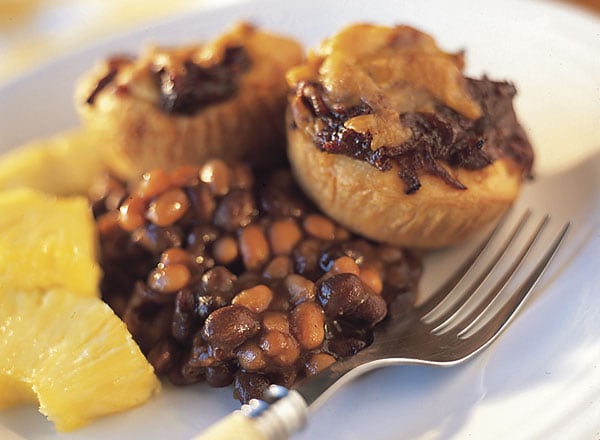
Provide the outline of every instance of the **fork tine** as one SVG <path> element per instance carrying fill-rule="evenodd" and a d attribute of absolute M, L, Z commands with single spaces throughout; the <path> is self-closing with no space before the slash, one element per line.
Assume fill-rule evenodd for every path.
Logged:
<path fill-rule="evenodd" d="M 563 227 L 557 237 L 532 271 L 515 292 L 497 313 L 491 318 L 483 326 L 470 336 L 464 336 L 471 326 L 469 326 L 459 333 L 459 337 L 469 342 L 470 347 L 476 346 L 473 355 L 488 346 L 501 332 L 509 323 L 529 296 L 533 289 L 555 255 L 572 224 L 568 222 Z"/>
<path fill-rule="evenodd" d="M 500 294 L 516 273 L 519 268 L 522 264 L 549 221 L 549 215 L 546 214 L 528 241 L 514 260 L 512 265 L 506 271 L 502 277 L 490 290 L 479 303 L 476 308 L 465 317 L 460 320 L 460 322 L 469 324 L 457 334 L 462 335 L 477 324 L 488 309 L 496 297 Z M 458 327 L 460 325 L 455 325 L 454 328 Z"/>
<path fill-rule="evenodd" d="M 453 273 L 449 279 L 445 281 L 443 285 L 438 288 L 423 304 L 418 307 L 421 316 L 425 317 L 435 309 L 448 295 L 465 276 L 473 266 L 498 232 L 506 220 L 505 216 L 494 228 L 490 233 L 474 251 L 469 256 L 463 264 Z M 528 209 L 522 216 L 518 225 L 523 224 L 532 213 Z"/>
<path fill-rule="evenodd" d="M 451 306 L 448 310 L 445 310 L 443 315 L 431 320 L 427 320 L 427 323 L 436 327 L 431 331 L 437 332 L 443 328 L 457 316 L 461 312 L 472 296 L 482 284 L 490 275 L 512 244 L 530 217 L 531 212 L 527 211 L 521 217 L 519 221 L 502 244 L 499 249 L 477 279 L 471 283 L 469 287 L 464 290 L 461 295 Z"/>

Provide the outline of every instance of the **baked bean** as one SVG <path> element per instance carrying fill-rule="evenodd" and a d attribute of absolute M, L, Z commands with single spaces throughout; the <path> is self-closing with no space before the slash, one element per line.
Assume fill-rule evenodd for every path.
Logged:
<path fill-rule="evenodd" d="M 119 215 L 118 211 L 109 211 L 97 217 L 96 221 L 99 235 L 102 236 L 109 236 L 118 233 L 119 223 Z"/>
<path fill-rule="evenodd" d="M 228 300 L 222 296 L 218 295 L 199 295 L 196 300 L 196 306 L 195 311 L 196 315 L 199 319 L 200 324 L 214 311 L 224 306 L 228 305 Z"/>
<path fill-rule="evenodd" d="M 202 275 L 200 282 L 199 289 L 204 295 L 221 296 L 227 299 L 231 299 L 233 297 L 235 284 L 237 280 L 237 276 L 232 273 L 226 268 L 222 266 L 218 266 L 209 270 Z"/>
<path fill-rule="evenodd" d="M 391 264 L 388 268 L 386 272 L 386 282 L 392 285 L 407 288 L 409 284 L 412 279 L 410 271 L 405 265 L 399 264 Z"/>
<path fill-rule="evenodd" d="M 235 395 L 245 402 L 252 397 L 260 397 L 270 382 L 291 387 L 299 374 L 309 376 L 322 371 L 338 358 L 352 355 L 372 343 L 372 327 L 388 314 L 387 300 L 394 308 L 391 313 L 403 313 L 412 303 L 421 267 L 411 254 L 392 246 L 377 244 L 357 237 L 320 213 L 303 196 L 289 171 L 254 175 L 247 166 L 215 160 L 201 166 L 183 166 L 171 172 L 152 170 L 131 194 L 122 182 L 106 180 L 96 188 L 92 201 L 100 235 L 104 276 L 101 286 L 103 297 L 124 320 L 130 331 L 159 374 L 167 375 L 173 383 L 183 385 L 205 380 L 210 386 L 225 386 L 234 378 Z M 173 192 L 186 197 L 188 205 L 182 214 L 160 216 L 159 202 Z"/>
<path fill-rule="evenodd" d="M 273 383 L 287 388 L 291 388 L 294 384 L 298 376 L 296 370 L 295 365 L 292 367 L 285 367 L 281 368 L 277 375 L 272 373 L 272 377 Z"/>
<path fill-rule="evenodd" d="M 208 161 L 201 167 L 199 172 L 200 180 L 208 184 L 213 194 L 218 196 L 222 196 L 228 193 L 230 188 L 230 172 L 229 168 L 223 160 L 219 159 L 213 159 Z"/>
<path fill-rule="evenodd" d="M 162 293 L 151 288 L 148 284 L 141 281 L 137 281 L 134 286 L 133 291 L 132 297 L 129 305 L 135 307 L 146 303 L 167 304 L 172 304 L 173 300 L 172 295 L 166 295 Z"/>
<path fill-rule="evenodd" d="M 380 256 L 383 262 L 390 264 L 391 263 L 395 263 L 404 260 L 404 252 L 399 248 L 391 246 L 383 245 L 380 250 Z"/>
<path fill-rule="evenodd" d="M 335 240 L 336 225 L 330 220 L 322 215 L 316 214 L 310 214 L 305 217 L 303 222 L 303 226 L 306 232 L 315 237 L 325 240 Z"/>
<path fill-rule="evenodd" d="M 177 292 L 175 302 L 174 301 L 175 308 L 173 315 L 171 334 L 178 342 L 184 343 L 191 337 L 196 325 L 196 310 L 195 295 L 189 290 L 183 289 Z"/>
<path fill-rule="evenodd" d="M 242 229 L 239 236 L 239 248 L 245 267 L 250 270 L 256 270 L 262 267 L 267 262 L 270 255 L 269 246 L 266 237 L 262 228 L 254 223 Z"/>
<path fill-rule="evenodd" d="M 258 285 L 240 292 L 232 299 L 232 304 L 235 304 L 243 306 L 256 313 L 260 313 L 266 310 L 273 299 L 274 295 L 273 291 L 268 287 L 264 285 Z"/>
<path fill-rule="evenodd" d="M 191 165 L 182 165 L 170 172 L 169 176 L 172 185 L 178 187 L 182 187 L 186 186 L 189 187 L 197 185 L 199 182 L 199 167 Z"/>
<path fill-rule="evenodd" d="M 246 271 L 241 273 L 237 279 L 236 283 L 236 287 L 237 291 L 238 291 L 250 288 L 260 284 L 264 283 L 264 280 L 259 273 L 250 271 Z"/>
<path fill-rule="evenodd" d="M 293 272 L 293 264 L 290 258 L 286 256 L 281 255 L 272 259 L 269 263 L 265 268 L 263 272 L 263 276 L 268 279 L 280 279 L 284 278 L 289 274 Z"/>
<path fill-rule="evenodd" d="M 327 338 L 323 345 L 323 350 L 339 358 L 342 358 L 354 355 L 372 343 L 373 336 L 366 326 L 362 327 L 354 325 L 348 320 L 328 320 L 326 326 L 326 330 Z"/>
<path fill-rule="evenodd" d="M 183 249 L 179 247 L 171 247 L 162 252 L 160 259 L 160 263 L 164 266 L 172 264 L 179 264 L 188 265 L 191 263 L 191 259 L 190 254 Z"/>
<path fill-rule="evenodd" d="M 178 349 L 176 344 L 169 340 L 165 339 L 156 344 L 149 352 L 147 357 L 149 362 L 153 367 L 157 375 L 161 375 L 170 371 L 175 366 L 179 354 Z"/>
<path fill-rule="evenodd" d="M 218 362 L 213 356 L 211 350 L 202 337 L 201 332 L 197 332 L 194 336 L 192 341 L 191 348 L 190 352 L 188 353 L 186 361 L 187 363 L 196 367 L 201 367 L 206 368 L 211 366 Z"/>
<path fill-rule="evenodd" d="M 249 167 L 242 163 L 237 162 L 232 164 L 231 168 L 232 186 L 235 188 L 245 190 L 251 190 L 254 184 L 254 177 Z"/>
<path fill-rule="evenodd" d="M 372 293 L 381 294 L 383 287 L 383 283 L 379 272 L 374 269 L 367 267 L 360 269 L 359 277 L 364 284 L 371 289 Z"/>
<path fill-rule="evenodd" d="M 220 264 L 229 264 L 237 259 L 238 255 L 237 241 L 229 236 L 225 236 L 218 239 L 214 242 L 212 250 L 216 261 Z"/>
<path fill-rule="evenodd" d="M 233 349 L 239 346 L 244 342 L 258 334 L 261 328 L 260 322 L 255 314 L 245 307 L 238 305 L 229 305 L 216 310 L 209 315 L 202 328 L 202 335 L 204 340 L 214 347 L 226 351 Z"/>
<path fill-rule="evenodd" d="M 246 342 L 239 347 L 236 353 L 238 362 L 241 368 L 247 371 L 256 371 L 263 370 L 267 364 L 263 351 L 255 342 Z"/>
<path fill-rule="evenodd" d="M 203 374 L 206 369 L 198 368 L 193 368 L 186 364 L 180 364 L 175 368 L 171 369 L 168 375 L 169 379 L 171 383 L 177 386 L 185 386 L 197 383 L 202 380 Z"/>
<path fill-rule="evenodd" d="M 205 374 L 205 378 L 207 383 L 212 387 L 224 387 L 229 385 L 233 382 L 233 378 L 232 369 L 229 364 L 219 364 L 207 368 Z"/>
<path fill-rule="evenodd" d="M 346 241 L 350 239 L 351 237 L 349 230 L 343 227 L 338 225 L 335 229 L 335 240 L 338 241 Z"/>
<path fill-rule="evenodd" d="M 134 192 L 134 195 L 143 199 L 148 200 L 159 195 L 168 189 L 171 184 L 171 180 L 168 174 L 162 169 L 155 169 L 148 172 L 144 173 Z"/>
<path fill-rule="evenodd" d="M 178 188 L 174 188 L 163 193 L 150 202 L 146 214 L 146 218 L 153 223 L 159 226 L 167 226 L 173 224 L 184 215 L 190 204 L 188 199 L 184 191 Z"/>
<path fill-rule="evenodd" d="M 263 329 L 268 330 L 277 330 L 283 333 L 290 333 L 289 321 L 286 313 L 280 312 L 266 312 L 262 314 L 262 325 Z"/>
<path fill-rule="evenodd" d="M 303 302 L 294 308 L 290 314 L 290 327 L 292 334 L 296 339 L 302 348 L 309 350 L 316 348 L 322 344 L 325 335 L 324 326 L 324 314 L 322 308 L 314 302 Z"/>
<path fill-rule="evenodd" d="M 172 319 L 172 311 L 168 308 L 160 307 L 160 305 L 147 303 L 135 304 L 131 300 L 122 316 L 123 321 L 139 346 L 142 352 L 146 353 L 168 334 L 170 335 Z"/>
<path fill-rule="evenodd" d="M 137 229 L 131 233 L 132 242 L 138 244 L 153 254 L 158 254 L 171 247 L 180 247 L 183 242 L 183 232 L 179 227 L 175 226 L 162 227 L 152 224 L 147 224 L 145 227 Z"/>
<path fill-rule="evenodd" d="M 313 239 L 307 239 L 300 242 L 294 249 L 292 253 L 292 258 L 294 262 L 294 268 L 295 272 L 306 277 L 315 279 L 322 275 L 322 270 L 319 263 L 321 251 L 322 251 L 323 245 L 319 240 Z"/>
<path fill-rule="evenodd" d="M 350 273 L 358 276 L 361 270 L 358 266 L 353 259 L 347 256 L 343 256 L 333 261 L 332 267 L 331 267 L 330 271 L 332 275 L 344 273 Z"/>
<path fill-rule="evenodd" d="M 238 370 L 234 376 L 234 397 L 238 399 L 241 402 L 247 403 L 252 399 L 259 399 L 263 398 L 266 390 L 271 383 L 271 382 L 267 376 L 263 374 Z"/>
<path fill-rule="evenodd" d="M 300 349 L 297 341 L 290 334 L 281 332 L 277 330 L 267 330 L 260 339 L 259 346 L 272 361 L 281 366 L 291 366 L 298 358 L 300 354 Z"/>
<path fill-rule="evenodd" d="M 260 204 L 261 208 L 265 213 L 274 218 L 289 217 L 299 218 L 303 216 L 306 210 L 306 202 L 294 194 L 290 194 L 290 191 L 286 190 L 285 185 L 280 185 L 279 182 L 268 182 L 260 194 Z"/>
<path fill-rule="evenodd" d="M 359 277 L 353 274 L 347 273 L 342 273 L 328 278 L 320 283 L 318 290 L 318 298 L 326 314 L 331 317 L 349 314 L 354 310 L 365 300 L 367 293 Z"/>
<path fill-rule="evenodd" d="M 223 229 L 228 232 L 233 232 L 250 224 L 257 215 L 257 211 L 253 195 L 250 192 L 241 190 L 234 190 L 222 198 L 215 210 L 213 222 L 216 226 Z"/>
<path fill-rule="evenodd" d="M 126 231 L 132 231 L 144 225 L 145 221 L 146 202 L 142 198 L 134 196 L 130 196 L 119 206 L 119 225 Z"/>
<path fill-rule="evenodd" d="M 302 237 L 302 232 L 294 219 L 290 218 L 275 221 L 268 229 L 268 236 L 272 251 L 276 255 L 290 255 L 293 249 Z"/>
<path fill-rule="evenodd" d="M 187 286 L 191 278 L 191 274 L 188 268 L 182 264 L 171 264 L 166 266 L 154 269 L 150 274 L 147 282 L 150 287 L 158 292 L 167 293 L 173 293 Z"/>
<path fill-rule="evenodd" d="M 290 274 L 285 278 L 284 283 L 286 290 L 287 290 L 290 302 L 295 305 L 299 304 L 305 301 L 313 300 L 315 297 L 315 284 L 310 280 L 298 274 Z"/>
<path fill-rule="evenodd" d="M 218 229 L 211 225 L 202 225 L 194 227 L 187 237 L 187 248 L 204 249 L 208 245 L 214 243 L 219 237 L 220 234 Z"/>
<path fill-rule="evenodd" d="M 367 323 L 369 326 L 373 326 L 383 320 L 387 314 L 387 305 L 384 299 L 380 295 L 369 293 L 365 296 L 365 300 L 361 303 L 353 310 L 346 314 L 349 318 Z"/>
<path fill-rule="evenodd" d="M 329 354 L 325 353 L 316 353 L 311 355 L 308 359 L 305 364 L 305 373 L 307 377 L 313 376 L 320 373 L 331 365 L 336 362 L 335 358 Z"/>
<path fill-rule="evenodd" d="M 216 207 L 216 202 L 208 187 L 203 184 L 190 187 L 186 187 L 185 192 L 190 202 L 190 207 L 189 209 L 194 217 L 203 223 L 211 223 Z"/>

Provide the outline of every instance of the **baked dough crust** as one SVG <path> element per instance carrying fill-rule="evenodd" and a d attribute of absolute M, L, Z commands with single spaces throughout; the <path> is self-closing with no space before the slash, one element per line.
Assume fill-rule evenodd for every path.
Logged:
<path fill-rule="evenodd" d="M 297 129 L 288 129 L 288 156 L 295 176 L 302 188 L 321 210 L 353 231 L 377 241 L 415 248 L 438 248 L 458 243 L 477 231 L 496 221 L 510 206 L 518 195 L 521 185 L 521 173 L 509 159 L 503 158 L 480 170 L 450 169 L 451 174 L 466 186 L 466 191 L 451 187 L 435 176 L 420 175 L 422 187 L 414 194 L 407 194 L 395 167 L 388 171 L 380 171 L 367 163 L 344 155 L 321 152 L 310 139 Z"/>
<path fill-rule="evenodd" d="M 323 41 L 317 49 L 309 53 L 306 62 L 287 72 L 288 83 L 293 90 L 288 99 L 287 123 L 288 137 L 288 157 L 297 180 L 312 200 L 327 214 L 353 231 L 374 240 L 415 248 L 435 248 L 455 244 L 498 219 L 517 197 L 523 178 L 529 174 L 533 156 L 530 145 L 512 110 L 513 87 L 507 83 L 497 83 L 487 80 L 469 80 L 463 74 L 463 54 L 447 54 L 438 47 L 432 37 L 408 26 L 387 27 L 355 23 Z M 411 123 L 411 116 L 417 116 L 426 122 Z"/>
<path fill-rule="evenodd" d="M 248 160 L 254 163 L 267 164 L 284 156 L 285 129 L 284 121 L 287 86 L 285 80 L 285 72 L 303 59 L 302 47 L 293 40 L 259 31 L 250 25 L 242 24 L 209 44 L 195 47 L 172 49 L 150 48 L 146 54 L 118 71 L 110 83 L 95 95 L 92 104 L 86 103 L 102 79 L 110 73 L 110 62 L 104 62 L 83 77 L 76 88 L 76 105 L 84 125 L 95 132 L 101 146 L 103 161 L 116 176 L 129 181 L 137 181 L 144 172 L 158 167 L 169 170 L 183 164 L 198 164 L 213 156 L 229 160 Z M 207 105 L 190 115 L 164 112 L 159 105 L 160 91 L 152 74 L 152 63 L 166 58 L 168 62 L 177 63 L 179 57 L 195 57 L 210 65 L 210 58 L 219 59 L 225 47 L 241 46 L 248 52 L 251 62 L 249 72 L 242 73 L 237 93 L 231 98 Z"/>

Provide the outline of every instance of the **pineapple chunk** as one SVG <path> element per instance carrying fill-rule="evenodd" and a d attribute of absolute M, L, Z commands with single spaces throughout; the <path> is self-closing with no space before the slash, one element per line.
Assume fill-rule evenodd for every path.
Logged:
<path fill-rule="evenodd" d="M 0 294 L 0 406 L 31 399 L 31 389 L 39 401 L 40 411 L 53 421 L 57 430 L 62 432 L 75 429 L 100 416 L 122 411 L 147 401 L 161 386 L 152 369 L 122 322 L 103 301 L 94 297 L 83 297 L 60 289 L 46 292 L 16 292 L 3 289 Z"/>
<path fill-rule="evenodd" d="M 47 139 L 35 141 L 8 152 L 0 157 L 0 191 L 20 187 L 27 187 L 55 195 L 85 195 L 95 179 L 101 172 L 103 168 L 98 149 L 93 135 L 87 131 L 77 130 L 59 134 Z"/>
<path fill-rule="evenodd" d="M 22 188 L 0 192 L 0 288 L 20 291 L 45 290 L 60 287 L 82 295 L 97 295 L 101 272 L 96 259 L 96 230 L 92 214 L 87 201 L 84 197 L 59 198 L 28 189 Z"/>

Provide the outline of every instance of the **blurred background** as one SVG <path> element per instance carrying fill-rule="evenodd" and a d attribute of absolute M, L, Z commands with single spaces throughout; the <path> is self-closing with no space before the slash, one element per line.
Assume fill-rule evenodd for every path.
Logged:
<path fill-rule="evenodd" d="M 37 66 L 58 55 L 76 50 L 97 39 L 167 17 L 244 0 L 4 0 L 0 0 L 0 85 Z M 600 16 L 600 0 L 545 0 L 549 1 L 561 1 L 571 3 L 591 13 Z"/>
<path fill-rule="evenodd" d="M 75 50 L 98 39 L 171 16 L 174 16 L 241 0 L 0 0 L 0 85 L 56 56 Z"/>

